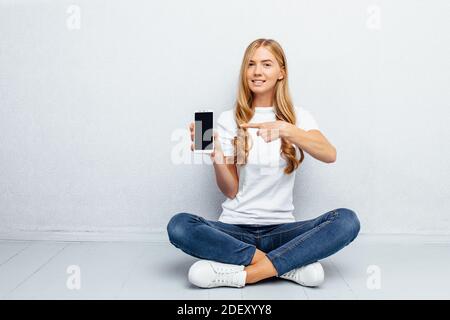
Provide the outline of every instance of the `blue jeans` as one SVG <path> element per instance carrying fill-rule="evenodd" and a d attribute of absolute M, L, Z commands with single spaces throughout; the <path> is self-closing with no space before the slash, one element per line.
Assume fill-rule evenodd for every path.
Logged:
<path fill-rule="evenodd" d="M 219 262 L 246 266 L 250 264 L 257 248 L 265 253 L 272 263 L 277 271 L 277 275 L 281 275 L 291 270 L 317 261 L 333 254 L 346 246 L 356 238 L 360 229 L 360 223 L 354 211 L 344 208 L 340 208 L 328 212 L 314 219 L 289 223 L 269 225 L 259 225 L 229 224 L 218 221 L 211 221 L 190 213 L 178 213 L 172 217 L 167 226 L 169 240 L 173 245 L 189 255 L 202 259 L 213 260 Z"/>

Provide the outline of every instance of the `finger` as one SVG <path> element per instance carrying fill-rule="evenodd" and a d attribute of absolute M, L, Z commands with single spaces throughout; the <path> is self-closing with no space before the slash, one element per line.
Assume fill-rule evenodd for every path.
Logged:
<path fill-rule="evenodd" d="M 267 135 L 263 133 L 260 133 L 260 136 L 265 142 L 267 138 Z"/>
<path fill-rule="evenodd" d="M 269 130 L 265 129 L 262 128 L 258 130 L 257 133 L 258 136 L 263 136 L 263 135 L 267 136 L 268 131 Z"/>
<path fill-rule="evenodd" d="M 261 133 L 260 132 L 260 136 L 266 141 L 264 142 L 271 142 L 279 138 L 279 134 L 278 136 L 277 132 L 272 132 L 271 130 L 267 130 Z"/>
<path fill-rule="evenodd" d="M 264 134 L 262 135 L 261 136 L 266 143 L 270 142 L 271 140 L 271 139 L 268 135 Z"/>
<path fill-rule="evenodd" d="M 262 123 L 244 123 L 240 125 L 242 128 L 260 128 L 262 127 Z"/>
<path fill-rule="evenodd" d="M 194 151 L 194 144 L 191 144 L 191 151 Z"/>

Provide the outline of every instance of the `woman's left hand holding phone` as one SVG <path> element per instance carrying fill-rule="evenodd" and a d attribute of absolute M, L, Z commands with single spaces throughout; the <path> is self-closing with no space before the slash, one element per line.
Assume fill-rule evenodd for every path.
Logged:
<path fill-rule="evenodd" d="M 219 139 L 219 135 L 216 130 L 213 131 L 214 137 L 213 136 L 214 142 L 214 149 L 212 153 L 210 153 L 210 156 L 213 161 L 223 161 L 220 163 L 224 163 L 223 160 L 224 159 L 223 152 L 221 148 L 220 140 Z M 190 131 L 191 143 L 191 151 L 194 151 L 195 146 L 194 142 L 195 136 L 195 123 L 191 122 L 189 126 Z"/>

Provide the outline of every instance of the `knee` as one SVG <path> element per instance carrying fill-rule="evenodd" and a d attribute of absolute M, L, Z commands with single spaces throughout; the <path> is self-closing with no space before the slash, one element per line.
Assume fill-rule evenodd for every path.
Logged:
<path fill-rule="evenodd" d="M 172 217 L 167 225 L 167 231 L 169 239 L 171 243 L 178 243 L 184 239 L 186 234 L 187 224 L 192 218 L 192 214 L 182 212 L 176 214 Z"/>
<path fill-rule="evenodd" d="M 353 241 L 357 236 L 359 234 L 360 228 L 360 222 L 355 212 L 352 210 L 345 208 L 340 208 L 338 209 L 334 210 L 338 212 L 339 219 L 341 222 L 341 226 L 343 230 L 343 233 L 349 238 L 349 242 Z"/>

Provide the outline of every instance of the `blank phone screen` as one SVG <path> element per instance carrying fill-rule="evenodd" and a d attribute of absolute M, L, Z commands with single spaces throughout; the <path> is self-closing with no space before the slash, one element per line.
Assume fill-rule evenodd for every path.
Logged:
<path fill-rule="evenodd" d="M 195 150 L 213 150 L 213 112 L 195 112 Z"/>

